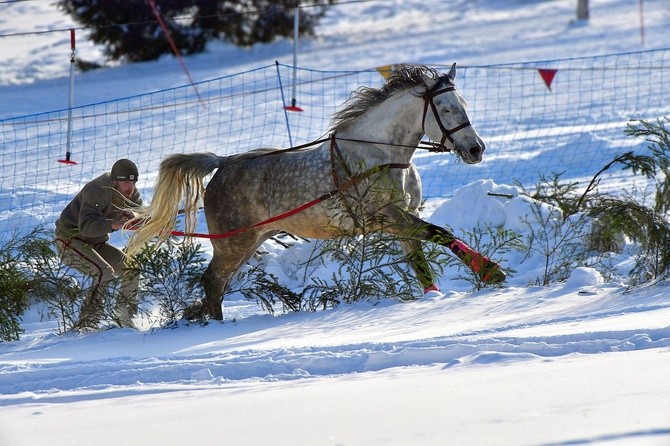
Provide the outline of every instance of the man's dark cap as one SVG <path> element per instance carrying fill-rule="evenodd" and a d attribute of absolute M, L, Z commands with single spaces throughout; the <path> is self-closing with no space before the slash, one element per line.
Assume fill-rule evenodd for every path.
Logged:
<path fill-rule="evenodd" d="M 136 165 L 131 161 L 127 159 L 120 159 L 113 164 L 110 175 L 113 180 L 120 181 L 138 181 L 138 169 Z"/>

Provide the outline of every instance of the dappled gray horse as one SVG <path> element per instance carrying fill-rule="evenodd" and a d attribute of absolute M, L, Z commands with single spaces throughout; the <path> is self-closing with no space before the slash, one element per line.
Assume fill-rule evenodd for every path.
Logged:
<path fill-rule="evenodd" d="M 419 219 L 418 210 L 421 203 L 421 185 L 418 173 L 411 160 L 424 134 L 434 141 L 434 150 L 453 152 L 468 165 L 481 162 L 486 147 L 468 119 L 465 101 L 455 88 L 455 63 L 446 76 L 423 66 L 402 66 L 394 72 L 380 89 L 363 87 L 353 93 L 343 109 L 334 115 L 329 138 L 294 149 L 259 149 L 232 156 L 219 156 L 212 153 L 174 154 L 162 160 L 151 204 L 142 213 L 143 222 L 129 241 L 128 255 L 138 252 L 146 242 L 157 236 L 159 244 L 171 235 L 178 212 L 185 212 L 186 236 L 195 230 L 199 198 L 204 198 L 204 212 L 213 246 L 213 257 L 202 278 L 205 294 L 201 307 L 202 315 L 221 320 L 223 294 L 232 277 L 265 240 L 283 231 L 307 238 L 329 239 L 345 233 L 356 233 L 356 222 L 361 218 L 385 223 L 378 229 L 397 235 L 424 290 L 435 290 L 434 275 L 422 251 L 421 241 L 431 241 L 448 247 L 486 282 L 502 282 L 506 277 L 496 263 L 477 253 L 445 229 Z M 382 175 L 388 178 L 386 190 L 376 190 L 374 203 L 367 203 L 362 216 L 351 215 L 351 203 L 361 199 L 359 192 Z M 204 178 L 218 168 L 205 189 Z"/>

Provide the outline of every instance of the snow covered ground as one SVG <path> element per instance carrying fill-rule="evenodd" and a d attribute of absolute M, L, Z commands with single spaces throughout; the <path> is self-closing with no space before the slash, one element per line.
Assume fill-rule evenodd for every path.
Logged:
<path fill-rule="evenodd" d="M 55 335 L 55 321 L 43 320 L 36 305 L 25 316 L 21 341 L 0 344 L 0 445 L 224 444 L 323 445 L 556 445 L 579 444 L 618 445 L 670 445 L 670 283 L 627 289 L 616 274 L 604 276 L 593 268 L 576 268 L 568 280 L 545 287 L 529 286 L 541 271 L 541 258 L 506 259 L 517 270 L 504 289 L 472 291 L 469 284 L 447 276 L 439 283 L 444 293 L 433 293 L 413 302 L 363 302 L 323 312 L 267 315 L 254 303 L 233 295 L 224 303 L 224 322 L 159 331 L 141 320 L 142 330 L 116 329 L 96 333 Z M 320 69 L 360 69 L 398 62 L 477 65 L 597 55 L 670 47 L 670 6 L 666 0 L 644 1 L 644 46 L 641 40 L 639 3 L 621 0 L 593 1 L 589 22 L 573 22 L 576 1 L 430 0 L 383 0 L 346 3 L 333 7 L 318 29 L 319 38 L 301 41 L 300 65 Z M 67 33 L 0 37 L 0 118 L 62 108 L 66 105 L 69 50 Z M 77 78 L 77 104 L 94 102 L 185 84 L 186 78 L 174 58 L 165 57 L 156 62 L 112 67 Z M 514 192 L 514 188 L 482 179 L 464 187 L 449 200 L 427 202 L 426 219 L 462 230 L 481 218 L 519 225 L 519 218 L 530 213 L 531 202 L 523 197 L 467 199 L 482 191 Z M 291 64 L 291 42 L 279 42 L 243 50 L 220 44 L 185 60 L 195 79 L 202 80 L 279 62 Z M 1 4 L 0 35 L 38 30 L 65 29 L 72 24 L 48 2 L 43 0 Z M 269 258 L 285 272 L 286 281 L 306 254 L 300 244 L 290 251 L 268 244 Z M 628 254 L 611 258 L 613 272 L 624 274 L 631 265 Z M 90 60 L 100 58 L 100 50 L 79 40 L 80 55 Z M 551 132 L 551 123 L 544 122 L 542 130 Z M 14 167 L 1 166 L 3 176 Z"/>

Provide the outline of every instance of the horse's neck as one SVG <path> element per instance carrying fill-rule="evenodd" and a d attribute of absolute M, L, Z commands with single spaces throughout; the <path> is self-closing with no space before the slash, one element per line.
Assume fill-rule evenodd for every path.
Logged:
<path fill-rule="evenodd" d="M 423 135 L 422 124 L 423 103 L 421 99 L 413 95 L 408 91 L 404 91 L 389 98 L 363 115 L 353 124 L 337 133 L 338 137 L 374 142 L 382 151 L 387 153 L 392 161 L 409 162 L 410 159 Z"/>

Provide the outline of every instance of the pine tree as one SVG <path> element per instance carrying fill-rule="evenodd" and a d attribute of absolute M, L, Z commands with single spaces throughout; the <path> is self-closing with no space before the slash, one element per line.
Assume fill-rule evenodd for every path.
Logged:
<path fill-rule="evenodd" d="M 204 51 L 208 41 L 212 39 L 222 39 L 241 46 L 249 46 L 261 42 L 270 42 L 278 38 L 292 36 L 294 20 L 293 7 L 303 5 L 311 6 L 300 10 L 300 34 L 313 35 L 315 26 L 324 14 L 328 4 L 332 4 L 335 0 L 154 0 L 172 39 L 182 55 L 192 54 Z M 105 53 L 111 60 L 143 61 L 156 59 L 172 51 L 170 44 L 153 11 L 149 0 L 58 0 L 57 5 L 79 23 L 88 28 L 90 40 L 105 47 Z"/>

